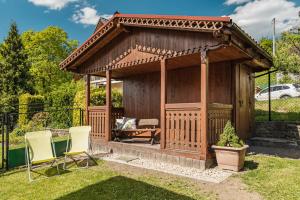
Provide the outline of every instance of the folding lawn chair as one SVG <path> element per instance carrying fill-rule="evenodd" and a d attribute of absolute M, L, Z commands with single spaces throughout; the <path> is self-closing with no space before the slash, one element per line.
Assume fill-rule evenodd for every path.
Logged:
<path fill-rule="evenodd" d="M 73 157 L 76 156 L 84 154 L 87 155 L 87 163 L 86 167 L 88 167 L 89 163 L 89 158 L 94 161 L 97 165 L 97 163 L 89 153 L 91 151 L 90 140 L 90 136 L 91 126 L 80 126 L 76 127 L 71 127 L 69 130 L 69 136 L 67 142 L 67 148 L 66 148 L 64 164 L 63 168 L 66 169 L 66 163 L 67 157 L 70 157 L 75 163 L 78 166 L 77 160 Z"/>
<path fill-rule="evenodd" d="M 57 161 L 54 143 L 52 137 L 52 132 L 48 130 L 44 130 L 46 131 L 28 132 L 25 135 L 25 143 L 26 147 L 25 151 L 25 158 L 27 165 L 28 171 L 29 181 L 33 181 L 32 176 L 31 178 L 31 173 L 33 165 L 39 165 L 39 166 L 46 163 L 52 163 L 51 168 L 55 162 L 56 164 L 58 175 L 59 173 L 58 163 Z"/>

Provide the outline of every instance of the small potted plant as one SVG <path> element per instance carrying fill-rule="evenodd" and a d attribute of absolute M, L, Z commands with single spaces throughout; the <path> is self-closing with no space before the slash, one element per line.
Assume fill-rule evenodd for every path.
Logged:
<path fill-rule="evenodd" d="M 249 146 L 244 144 L 244 143 L 236 134 L 235 130 L 230 121 L 228 121 L 223 131 L 217 144 L 218 145 L 214 145 L 211 147 L 215 150 L 218 167 L 222 169 L 230 170 L 234 171 L 238 171 L 243 168 L 244 164 L 245 157 L 246 151 Z"/>

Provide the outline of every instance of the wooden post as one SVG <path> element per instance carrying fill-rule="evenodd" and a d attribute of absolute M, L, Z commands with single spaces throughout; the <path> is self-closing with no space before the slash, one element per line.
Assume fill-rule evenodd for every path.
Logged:
<path fill-rule="evenodd" d="M 90 74 L 87 74 L 86 77 L 86 124 L 89 125 L 89 114 L 90 98 Z"/>
<path fill-rule="evenodd" d="M 106 111 L 105 131 L 105 137 L 107 142 L 111 140 L 111 111 L 112 107 L 111 96 L 111 72 L 112 71 L 108 70 L 106 72 Z"/>
<path fill-rule="evenodd" d="M 200 125 L 200 130 L 201 138 L 200 136 L 201 142 L 200 159 L 205 160 L 207 159 L 208 153 L 208 140 L 207 142 L 208 134 L 208 69 L 209 71 L 208 59 L 206 50 L 202 50 L 204 51 L 201 51 L 201 102 L 200 100 L 201 107 L 200 116 L 201 120 Z"/>
<path fill-rule="evenodd" d="M 166 59 L 162 59 L 164 60 L 161 60 L 161 100 L 160 105 L 161 103 L 160 120 L 161 132 L 160 143 L 160 147 L 161 149 L 165 149 L 166 142 L 165 140 L 166 136 L 165 129 L 165 121 L 166 115 L 165 117 L 166 111 L 165 113 L 166 96 L 166 92 L 167 74 L 166 63 Z"/>

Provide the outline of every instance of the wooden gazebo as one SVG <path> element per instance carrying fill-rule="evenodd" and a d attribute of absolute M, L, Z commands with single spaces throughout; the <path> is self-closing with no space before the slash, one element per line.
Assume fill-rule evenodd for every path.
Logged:
<path fill-rule="evenodd" d="M 87 101 L 87 123 L 92 124 L 92 135 L 94 144 L 105 145 L 111 143 L 111 126 L 115 119 L 122 116 L 140 118 L 159 118 L 161 131 L 160 140 L 160 152 L 164 154 L 201 160 L 209 160 L 213 155 L 210 150 L 210 145 L 215 144 L 227 121 L 232 120 L 240 137 L 246 139 L 251 136 L 253 130 L 254 114 L 254 80 L 253 73 L 257 71 L 268 70 L 272 64 L 271 57 L 246 33 L 242 30 L 228 17 L 169 16 L 124 14 L 116 13 L 110 20 L 103 24 L 99 23 L 94 33 L 78 48 L 60 64 L 62 69 L 86 75 L 87 85 L 86 89 Z M 90 75 L 106 77 L 106 106 L 89 107 L 90 85 Z M 112 108 L 111 95 L 111 78 L 123 81 L 123 109 Z"/>

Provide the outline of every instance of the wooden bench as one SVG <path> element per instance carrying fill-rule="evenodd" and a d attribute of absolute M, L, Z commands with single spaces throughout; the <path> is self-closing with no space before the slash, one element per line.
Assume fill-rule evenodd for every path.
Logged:
<path fill-rule="evenodd" d="M 120 141 L 121 138 L 125 138 L 129 139 L 136 138 L 150 138 L 150 142 L 152 146 L 155 142 L 155 141 L 156 133 L 157 135 L 159 129 L 157 128 L 159 124 L 159 120 L 157 119 L 139 119 L 137 125 L 137 129 L 121 130 L 114 129 L 113 131 L 115 135 L 115 141 Z"/>

